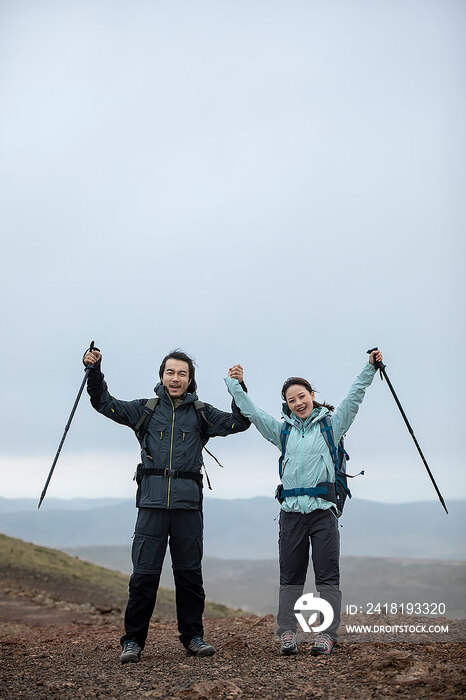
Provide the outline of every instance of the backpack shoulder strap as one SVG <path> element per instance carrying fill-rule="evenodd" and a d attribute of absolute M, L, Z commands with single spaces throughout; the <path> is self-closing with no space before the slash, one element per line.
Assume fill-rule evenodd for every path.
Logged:
<path fill-rule="evenodd" d="M 147 430 L 148 424 L 154 412 L 159 400 L 158 395 L 148 400 L 146 403 L 142 414 L 134 429 L 134 430 L 138 435 L 141 440 Z"/>
<path fill-rule="evenodd" d="M 212 425 L 208 420 L 206 416 L 205 409 L 205 404 L 198 399 L 194 403 L 194 407 L 196 411 L 196 415 L 201 436 L 204 443 L 208 442 L 207 430 L 207 426 Z"/>
<path fill-rule="evenodd" d="M 198 399 L 194 403 L 200 433 L 203 444 L 203 448 L 216 462 L 219 466 L 223 468 L 223 466 L 216 457 L 216 456 L 207 449 L 206 445 L 210 437 L 207 434 L 207 426 L 212 426 L 213 425 L 207 418 L 205 411 L 205 404 Z M 206 470 L 205 470 L 208 483 L 210 489 L 211 489 L 210 482 Z"/>
<path fill-rule="evenodd" d="M 283 469 L 283 460 L 285 455 L 287 442 L 290 433 L 291 427 L 287 421 L 283 421 L 282 425 L 281 434 L 281 455 L 279 459 L 279 473 L 280 479 L 282 479 Z"/>
<path fill-rule="evenodd" d="M 205 405 L 201 400 L 197 399 L 194 403 L 194 407 L 196 411 L 198 419 L 201 417 L 205 424 L 208 425 L 210 424 L 206 416 L 205 411 Z M 201 424 L 200 422 L 200 426 L 201 428 Z"/>
<path fill-rule="evenodd" d="M 333 430 L 331 420 L 329 416 L 324 416 L 324 418 L 319 421 L 321 432 L 328 447 L 335 467 L 335 474 L 337 474 L 339 467 L 338 462 L 338 458 L 337 449 L 335 444 Z"/>
<path fill-rule="evenodd" d="M 149 409 L 149 410 L 153 412 L 159 400 L 159 397 L 157 396 L 150 399 L 146 402 L 145 407 Z"/>

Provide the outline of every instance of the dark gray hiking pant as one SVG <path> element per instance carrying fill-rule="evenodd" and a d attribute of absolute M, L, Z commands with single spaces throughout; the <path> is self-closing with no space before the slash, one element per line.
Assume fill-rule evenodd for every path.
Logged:
<path fill-rule="evenodd" d="M 121 639 L 121 644 L 128 640 L 135 640 L 143 649 L 147 637 L 150 620 L 154 609 L 166 547 L 169 542 L 175 584 L 177 617 L 180 641 L 186 646 L 194 635 L 203 635 L 202 615 L 204 610 L 205 596 L 203 586 L 201 566 L 203 547 L 203 512 L 195 510 L 140 508 L 136 524 L 132 550 L 133 573 L 129 583 L 129 598 L 125 614 L 125 634 Z"/>
<path fill-rule="evenodd" d="M 297 622 L 294 610 L 294 605 L 303 592 L 309 561 L 309 547 L 311 544 L 312 558 L 316 588 L 322 598 L 330 604 L 335 615 L 331 626 L 325 631 L 335 642 L 341 615 L 341 600 L 339 568 L 339 540 L 338 521 L 333 509 L 311 511 L 307 514 L 280 511 L 279 547 L 280 575 L 279 608 L 277 617 L 278 635 L 287 630 L 296 630 Z"/>

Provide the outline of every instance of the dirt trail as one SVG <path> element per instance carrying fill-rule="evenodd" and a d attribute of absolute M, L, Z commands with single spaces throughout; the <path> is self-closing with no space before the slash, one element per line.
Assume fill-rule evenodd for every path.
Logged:
<path fill-rule="evenodd" d="M 436 635 L 374 635 L 342 634 L 340 643 L 331 658 L 314 658 L 309 655 L 309 639 L 303 639 L 298 657 L 280 658 L 274 638 L 274 622 L 272 616 L 205 620 L 206 638 L 217 647 L 217 655 L 207 659 L 188 658 L 178 641 L 175 621 L 155 621 L 151 626 L 148 642 L 140 663 L 121 666 L 118 660 L 122 618 L 121 612 L 99 612 L 89 606 L 46 600 L 39 602 L 5 594 L 0 598 L 1 646 L 0 696 L 1 700 L 40 699 L 114 698 L 120 700 L 139 698 L 193 699 L 272 698 L 338 698 L 355 700 L 359 698 L 460 698 L 466 694 L 464 663 L 466 654 L 466 621 L 441 621 L 450 625 L 450 631 L 443 642 Z M 418 621 L 404 618 L 396 621 L 414 624 Z"/>

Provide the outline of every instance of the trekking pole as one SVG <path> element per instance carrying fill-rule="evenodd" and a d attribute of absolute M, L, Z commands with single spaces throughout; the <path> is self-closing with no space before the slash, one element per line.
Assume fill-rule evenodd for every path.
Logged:
<path fill-rule="evenodd" d="M 402 415 L 411 436 L 419 453 L 434 487 L 441 503 L 448 515 L 448 511 L 446 505 L 437 485 L 430 469 L 420 447 L 413 430 L 403 409 L 392 385 L 385 371 L 386 365 L 382 362 L 377 361 L 374 357 L 375 366 L 380 372 L 381 379 L 385 378 L 388 386 Z M 379 348 L 376 347 L 367 351 L 368 355 Z"/>
<path fill-rule="evenodd" d="M 57 462 L 68 431 L 85 385 L 89 372 L 93 367 L 95 365 L 91 364 L 85 368 L 85 375 L 80 387 L 78 394 L 75 401 L 61 440 L 56 454 L 39 501 L 38 508 L 39 509 L 44 498 L 55 467 Z M 94 350 L 94 341 L 91 341 L 89 351 Z"/>

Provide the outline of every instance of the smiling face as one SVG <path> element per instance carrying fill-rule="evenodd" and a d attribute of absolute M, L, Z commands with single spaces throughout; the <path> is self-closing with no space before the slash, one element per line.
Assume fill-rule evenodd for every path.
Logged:
<path fill-rule="evenodd" d="M 176 399 L 181 398 L 187 391 L 190 382 L 189 367 L 188 363 L 184 361 L 171 358 L 166 361 L 164 372 L 163 371 L 162 380 L 163 385 L 167 390 L 171 398 Z"/>
<path fill-rule="evenodd" d="M 311 413 L 314 407 L 313 403 L 315 396 L 315 392 L 309 392 L 302 384 L 293 384 L 287 388 L 285 395 L 286 402 L 292 413 L 303 420 L 305 420 Z"/>

